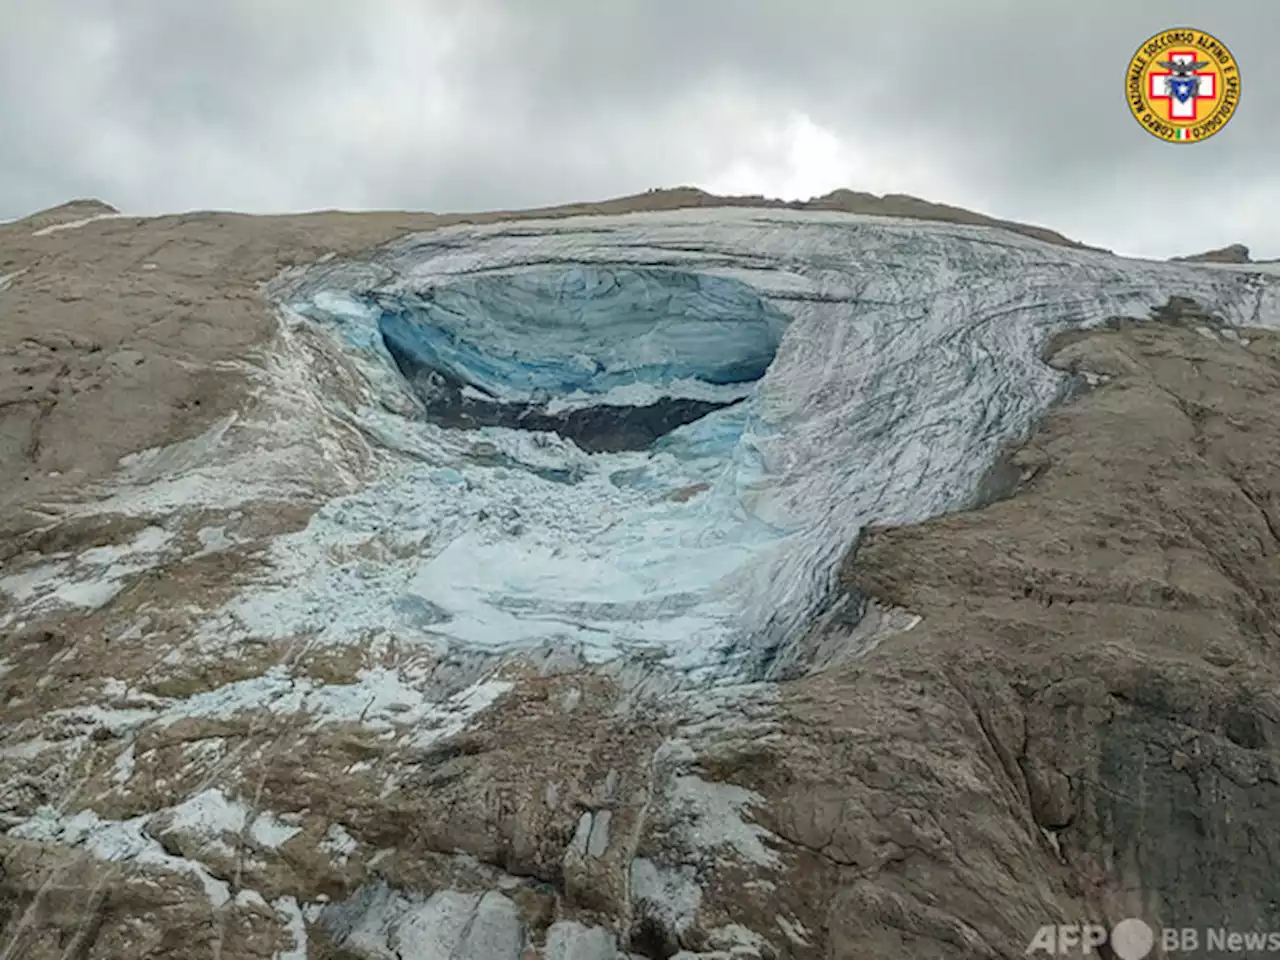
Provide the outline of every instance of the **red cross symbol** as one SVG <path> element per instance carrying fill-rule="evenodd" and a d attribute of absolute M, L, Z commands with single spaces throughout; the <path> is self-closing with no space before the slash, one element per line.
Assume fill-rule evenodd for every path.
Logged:
<path fill-rule="evenodd" d="M 1149 100 L 1166 100 L 1169 120 L 1186 122 L 1198 120 L 1198 103 L 1203 100 L 1212 100 L 1217 96 L 1216 75 L 1213 71 L 1193 71 L 1191 75 L 1198 78 L 1198 88 L 1194 96 L 1182 101 L 1173 96 L 1171 80 L 1166 79 L 1172 76 L 1172 70 L 1152 70 L 1148 76 L 1148 90 Z M 1168 57 L 1169 62 L 1193 63 L 1197 61 L 1196 51 L 1171 51 Z"/>

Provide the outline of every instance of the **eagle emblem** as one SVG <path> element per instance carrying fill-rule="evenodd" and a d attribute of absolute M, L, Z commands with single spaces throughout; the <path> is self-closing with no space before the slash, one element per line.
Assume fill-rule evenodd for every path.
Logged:
<path fill-rule="evenodd" d="M 1165 79 L 1169 94 L 1182 104 L 1200 95 L 1200 78 L 1194 72 L 1207 67 L 1210 62 L 1184 59 L 1157 61 L 1160 67 L 1170 71 L 1170 75 Z"/>

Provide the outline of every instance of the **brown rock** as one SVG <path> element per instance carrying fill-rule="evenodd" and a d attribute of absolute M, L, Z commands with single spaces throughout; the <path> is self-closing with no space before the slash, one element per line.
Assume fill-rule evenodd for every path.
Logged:
<path fill-rule="evenodd" d="M 1244 264 L 1251 262 L 1249 248 L 1242 244 L 1237 243 L 1220 248 L 1189 256 L 1171 258 L 1176 261 Z"/>

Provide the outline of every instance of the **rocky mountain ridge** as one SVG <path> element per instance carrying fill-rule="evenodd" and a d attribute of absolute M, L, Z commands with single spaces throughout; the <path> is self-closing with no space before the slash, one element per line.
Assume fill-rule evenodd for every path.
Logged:
<path fill-rule="evenodd" d="M 1211 262 L 1245 264 L 1253 262 L 1250 257 L 1249 248 L 1243 244 L 1235 243 L 1222 248 L 1211 250 L 1198 254 L 1173 258 L 1174 260 L 1188 262 Z"/>

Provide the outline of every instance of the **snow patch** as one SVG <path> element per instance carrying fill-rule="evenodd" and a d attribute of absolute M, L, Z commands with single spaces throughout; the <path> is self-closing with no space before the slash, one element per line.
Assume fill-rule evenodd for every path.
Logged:
<path fill-rule="evenodd" d="M 112 782 L 119 786 L 126 784 L 133 776 L 136 764 L 136 745 L 131 742 L 127 747 L 119 753 L 113 767 Z"/>
<path fill-rule="evenodd" d="M 41 565 L 17 574 L 13 574 L 0 578 L 0 591 L 7 593 L 15 602 L 24 604 L 37 596 L 45 593 L 57 586 L 65 569 L 65 564 L 55 563 Z"/>
<path fill-rule="evenodd" d="M 14 280 L 27 272 L 26 268 L 8 274 L 0 275 L 0 292 L 5 291 Z"/>
<path fill-rule="evenodd" d="M 51 749 L 63 749 L 68 745 L 64 742 L 51 742 L 42 737 L 38 737 L 0 748 L 0 756 L 5 759 L 24 760 L 32 759 Z"/>
<path fill-rule="evenodd" d="M 145 829 L 152 815 L 121 821 L 102 820 L 91 810 L 82 811 L 68 818 L 51 807 L 41 807 L 32 818 L 10 829 L 7 834 L 17 838 L 82 848 L 97 858 L 109 862 L 131 862 L 164 870 L 192 875 L 198 879 L 214 908 L 221 908 L 230 898 L 228 884 L 212 876 L 203 865 L 183 857 L 172 856 L 154 839 L 146 834 Z"/>
<path fill-rule="evenodd" d="M 692 925 L 701 902 L 702 892 L 696 878 L 696 869 L 690 865 L 667 869 L 646 858 L 637 857 L 630 863 L 630 899 L 646 913 L 660 921 L 665 928 L 678 934 L 682 933 Z"/>
<path fill-rule="evenodd" d="M 32 233 L 32 237 L 42 237 L 63 231 L 80 229 L 94 222 L 102 220 L 122 218 L 129 215 L 117 213 L 107 213 L 67 222 L 54 224 L 37 230 Z"/>
<path fill-rule="evenodd" d="M 802 947 L 811 947 L 812 943 L 808 937 L 808 930 L 797 920 L 790 920 L 780 915 L 776 919 L 778 927 L 791 942 Z"/>
<path fill-rule="evenodd" d="M 161 553 L 173 539 L 173 535 L 159 527 L 148 527 L 139 532 L 126 544 L 91 548 L 75 557 L 41 565 L 23 572 L 0 578 L 0 592 L 9 594 L 28 613 L 50 606 L 72 607 L 87 610 L 99 609 L 126 588 L 129 579 L 158 565 Z M 17 617 L 17 611 L 0 620 L 0 626 L 10 623 Z"/>
<path fill-rule="evenodd" d="M 293 947 L 275 953 L 272 960 L 308 960 L 308 939 L 305 920 L 296 898 L 288 895 L 272 901 L 272 907 L 284 918 L 287 929 L 293 940 Z"/>
<path fill-rule="evenodd" d="M 212 876 L 201 862 L 167 853 L 151 831 L 159 823 L 166 833 L 183 833 L 202 840 L 206 849 L 228 859 L 237 853 L 226 838 L 240 838 L 249 822 L 249 835 L 261 847 L 274 850 L 300 832 L 300 827 L 285 824 L 270 811 L 262 811 L 252 817 L 242 802 L 228 798 L 220 788 L 209 788 L 177 805 L 125 821 L 103 820 L 94 810 L 82 810 L 68 817 L 52 807 L 42 807 L 29 819 L 10 829 L 10 836 L 80 848 L 105 861 L 128 861 L 197 876 L 215 908 L 224 905 L 230 897 L 228 885 Z M 122 770 L 132 771 L 134 749 L 132 745 L 122 755 L 128 762 L 117 761 L 116 783 Z"/>
<path fill-rule="evenodd" d="M 596 926 L 589 927 L 574 921 L 557 921 L 548 929 L 544 951 L 545 960 L 612 960 L 618 956 L 616 937 L 609 929 Z"/>
<path fill-rule="evenodd" d="M 708 850 L 732 849 L 743 860 L 763 866 L 776 867 L 780 862 L 777 854 L 762 842 L 773 836 L 770 832 L 746 820 L 745 812 L 751 805 L 763 805 L 763 798 L 754 792 L 733 784 L 705 781 L 695 776 L 677 776 L 670 795 L 673 807 L 683 815 L 680 831 L 686 843 L 695 849 Z"/>
<path fill-rule="evenodd" d="M 157 711 L 149 708 L 113 708 L 90 704 L 51 711 L 49 717 L 59 722 L 64 729 L 81 728 L 81 737 L 91 736 L 95 731 L 102 730 L 117 738 L 134 731 L 157 717 Z"/>
<path fill-rule="evenodd" d="M 227 549 L 235 544 L 235 541 L 228 537 L 223 526 L 216 527 L 202 527 L 197 532 L 197 538 L 201 545 L 201 549 L 192 555 L 192 558 L 200 557 Z"/>
<path fill-rule="evenodd" d="M 400 957 L 431 958 L 470 957 L 497 960 L 519 960 L 526 935 L 518 908 L 505 896 L 494 891 L 478 894 L 441 889 L 425 899 L 417 894 L 403 894 L 381 883 L 367 885 L 345 902 L 330 905 L 321 911 L 316 923 L 328 931 L 337 945 L 351 952 L 379 960 L 395 960 Z"/>
<path fill-rule="evenodd" d="M 205 839 L 210 846 L 220 854 L 227 857 L 233 857 L 236 851 L 222 838 L 227 835 L 237 837 L 243 832 L 247 810 L 241 803 L 227 798 L 220 788 L 212 788 L 202 792 L 171 809 L 169 831 L 185 833 Z"/>
<path fill-rule="evenodd" d="M 235 897 L 234 902 L 237 906 L 248 907 L 267 908 L 268 906 L 264 898 L 258 891 L 246 888 L 239 891 Z"/>
<path fill-rule="evenodd" d="M 487 708 L 512 686 L 509 682 L 493 680 L 477 683 L 440 703 L 431 702 L 425 693 L 397 670 L 379 667 L 360 671 L 356 684 L 326 685 L 291 676 L 286 666 L 276 666 L 262 676 L 229 684 L 173 704 L 157 720 L 166 725 L 188 717 L 226 719 L 248 710 L 266 709 L 278 715 L 301 712 L 313 715 L 316 724 L 331 722 L 360 722 L 379 730 L 398 726 L 414 728 L 420 745 L 460 731 L 473 716 Z"/>
<path fill-rule="evenodd" d="M 319 845 L 320 849 L 328 854 L 336 866 L 345 866 L 351 855 L 358 849 L 359 844 L 346 830 L 341 824 L 333 823 L 328 828 L 324 837 Z"/>
<path fill-rule="evenodd" d="M 259 814 L 253 821 L 250 830 L 250 836 L 258 846 L 266 849 L 275 850 L 301 832 L 300 827 L 282 822 L 270 813 L 264 812 Z"/>

